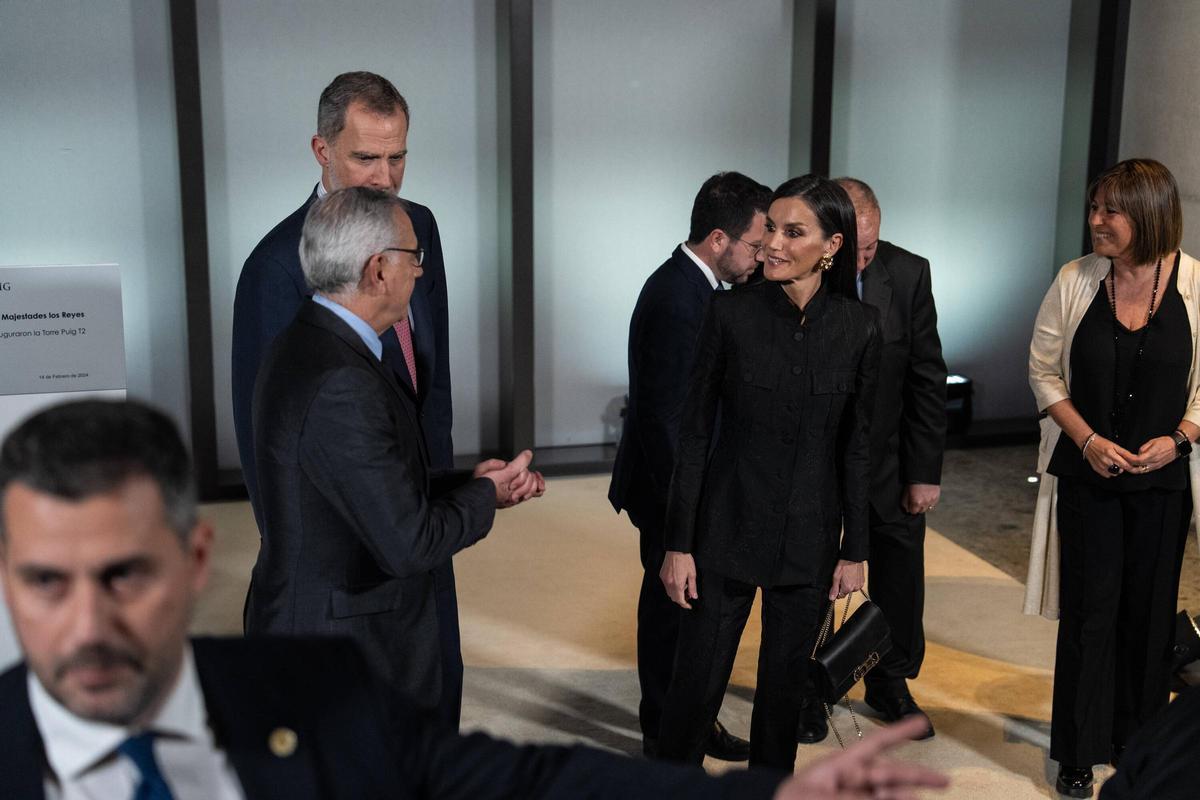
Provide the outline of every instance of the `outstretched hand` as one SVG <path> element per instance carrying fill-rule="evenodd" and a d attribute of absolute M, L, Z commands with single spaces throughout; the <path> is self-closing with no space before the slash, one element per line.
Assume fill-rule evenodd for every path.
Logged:
<path fill-rule="evenodd" d="M 862 798 L 897 800 L 916 797 L 914 790 L 920 788 L 945 788 L 950 780 L 942 773 L 914 764 L 908 764 L 883 758 L 885 752 L 906 741 L 924 734 L 927 728 L 927 721 L 915 715 L 875 732 L 845 750 L 819 760 L 781 784 L 773 800 L 846 800 Z"/>

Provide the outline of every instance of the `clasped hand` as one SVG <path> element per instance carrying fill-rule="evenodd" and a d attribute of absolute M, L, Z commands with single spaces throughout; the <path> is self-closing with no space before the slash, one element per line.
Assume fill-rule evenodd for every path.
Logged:
<path fill-rule="evenodd" d="M 509 462 L 498 459 L 492 459 L 479 463 L 475 468 L 473 474 L 474 478 L 487 478 L 494 483 L 496 495 L 496 507 L 507 508 L 529 499 L 542 496 L 545 490 L 545 482 L 541 473 L 528 468 L 532 460 L 533 454 L 531 450 L 524 450 Z"/>
<path fill-rule="evenodd" d="M 1136 454 L 1124 448 L 1109 439 L 1096 435 L 1083 453 L 1084 457 L 1095 472 L 1102 477 L 1111 478 L 1124 472 L 1143 474 L 1156 470 L 1174 461 L 1177 457 L 1175 442 L 1171 436 L 1161 436 L 1150 439 L 1140 446 Z M 1113 472 L 1110 466 L 1115 466 L 1119 471 Z"/>

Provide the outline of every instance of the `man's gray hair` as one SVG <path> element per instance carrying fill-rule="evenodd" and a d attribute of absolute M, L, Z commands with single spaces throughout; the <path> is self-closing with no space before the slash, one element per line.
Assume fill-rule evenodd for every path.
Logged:
<path fill-rule="evenodd" d="M 862 206 L 876 211 L 880 211 L 879 203 L 873 189 L 865 182 L 854 177 L 842 176 L 834 180 L 845 189 L 856 207 Z"/>
<path fill-rule="evenodd" d="M 362 104 L 372 113 L 382 116 L 390 116 L 398 109 L 404 113 L 406 123 L 409 119 L 409 108 L 405 99 L 388 80 L 374 73 L 363 71 L 341 73 L 322 91 L 318 106 L 317 133 L 331 145 L 344 128 L 347 109 L 355 102 Z"/>
<path fill-rule="evenodd" d="M 395 246 L 397 234 L 394 213 L 396 209 L 405 210 L 404 202 L 390 193 L 364 187 L 350 187 L 335 191 L 314 202 L 307 213 L 300 242 L 299 256 L 305 278 L 311 290 L 327 295 L 335 295 L 354 289 L 360 281 L 364 266 L 371 257 L 388 247 Z"/>

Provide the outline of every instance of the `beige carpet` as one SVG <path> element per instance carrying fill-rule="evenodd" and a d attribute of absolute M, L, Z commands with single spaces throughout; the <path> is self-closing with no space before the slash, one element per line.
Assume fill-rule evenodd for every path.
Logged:
<path fill-rule="evenodd" d="M 638 689 L 634 668 L 636 600 L 640 579 L 636 530 L 606 504 L 607 476 L 551 480 L 546 497 L 500 514 L 489 538 L 455 558 L 467 676 L 463 726 L 525 741 L 581 741 L 629 753 L 641 751 L 636 716 Z M 1046 755 L 1055 624 L 1020 614 L 1022 587 L 1017 581 L 930 529 L 927 546 L 927 659 L 913 690 L 934 721 L 938 734 L 933 740 L 905 745 L 897 756 L 946 770 L 954 780 L 949 797 L 1013 800 L 1054 796 L 1050 782 L 1054 767 Z M 216 523 L 219 542 L 214 580 L 196 618 L 197 631 L 236 633 L 257 538 L 247 504 L 207 505 L 205 514 Z M 735 733 L 748 734 L 759 628 L 755 611 L 744 637 L 721 718 Z M 837 747 L 831 736 L 824 744 L 799 748 L 798 766 Z M 860 689 L 851 694 L 865 731 L 878 724 L 864 715 Z M 844 707 L 834 717 L 845 735 L 854 729 Z M 711 760 L 707 765 L 716 771 L 728 766 Z"/>

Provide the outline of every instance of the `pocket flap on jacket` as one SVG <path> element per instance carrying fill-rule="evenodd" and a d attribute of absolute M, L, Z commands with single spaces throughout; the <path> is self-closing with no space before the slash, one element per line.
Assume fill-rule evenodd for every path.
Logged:
<path fill-rule="evenodd" d="M 852 370 L 833 370 L 812 373 L 812 394 L 838 394 L 853 393 L 855 389 L 856 372 Z"/>
<path fill-rule="evenodd" d="M 400 607 L 402 596 L 401 580 L 390 580 L 381 584 L 343 589 L 336 588 L 331 590 L 331 599 L 332 617 L 337 618 L 359 616 L 390 611 Z"/>

